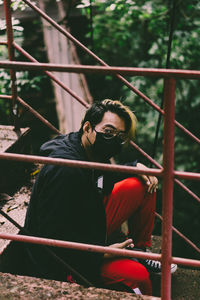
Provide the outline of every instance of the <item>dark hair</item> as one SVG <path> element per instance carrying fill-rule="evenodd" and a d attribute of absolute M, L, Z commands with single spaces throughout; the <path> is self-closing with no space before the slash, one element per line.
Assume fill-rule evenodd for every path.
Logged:
<path fill-rule="evenodd" d="M 102 121 L 105 112 L 109 111 L 116 114 L 121 118 L 124 120 L 125 124 L 126 132 L 128 133 L 132 126 L 132 118 L 131 118 L 129 109 L 125 106 L 119 101 L 109 100 L 111 99 L 106 99 L 101 102 L 97 102 L 95 103 L 87 110 L 83 120 L 82 121 L 80 131 L 81 135 L 83 132 L 83 126 L 87 120 L 88 121 L 90 122 L 93 128 Z"/>

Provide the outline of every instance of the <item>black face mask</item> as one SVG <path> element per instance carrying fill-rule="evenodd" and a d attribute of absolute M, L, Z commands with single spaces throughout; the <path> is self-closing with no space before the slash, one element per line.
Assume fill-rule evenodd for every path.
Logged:
<path fill-rule="evenodd" d="M 105 138 L 103 133 L 97 132 L 96 133 L 96 138 L 94 143 L 92 146 L 92 150 L 95 157 L 102 161 L 107 160 L 114 156 L 114 155 L 119 154 L 122 148 L 122 144 L 120 142 L 117 136 L 114 137 L 110 139 L 107 139 Z"/>

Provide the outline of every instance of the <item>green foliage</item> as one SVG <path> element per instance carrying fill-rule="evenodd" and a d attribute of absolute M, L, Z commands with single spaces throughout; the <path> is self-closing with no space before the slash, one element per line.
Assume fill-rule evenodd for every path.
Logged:
<path fill-rule="evenodd" d="M 94 52 L 110 65 L 121 66 L 157 68 L 165 68 L 169 35 L 169 25 L 172 6 L 172 1 L 148 1 L 144 0 L 138 1 L 127 0 L 107 1 L 102 1 L 98 0 L 93 2 L 95 14 L 93 18 Z M 176 1 L 176 8 L 174 24 L 174 32 L 171 51 L 170 64 L 170 68 L 191 69 L 199 69 L 200 65 L 199 54 L 199 46 L 200 26 L 199 27 L 200 5 L 197 0 L 187 1 Z M 126 104 L 130 106 L 135 111 L 139 121 L 138 126 L 138 140 L 140 144 L 146 145 L 146 151 L 151 153 L 156 124 L 158 117 L 158 113 L 154 111 L 137 96 L 117 80 L 109 76 L 103 78 L 97 75 L 97 80 L 93 77 L 88 77 L 91 83 L 91 89 L 94 96 L 97 100 L 108 97 L 113 98 L 119 98 Z M 189 80 L 179 80 L 177 83 L 176 114 L 177 120 L 190 130 L 199 136 L 199 129 L 196 121 L 199 117 L 200 99 L 198 88 L 200 82 Z M 132 84 L 160 106 L 163 96 L 163 80 L 140 77 L 127 78 Z M 181 168 L 186 167 L 184 156 L 179 156 L 176 161 L 176 167 Z M 160 136 L 159 146 L 160 148 L 156 158 L 161 161 L 162 136 Z M 179 136 L 177 145 L 177 151 L 182 151 L 182 147 L 178 144 L 182 145 L 182 136 Z M 88 10 L 88 1 L 82 1 L 85 5 Z M 86 57 L 85 62 L 88 63 L 92 61 Z M 85 9 L 82 8 L 84 14 Z M 148 139 L 148 143 L 144 142 Z"/>
<path fill-rule="evenodd" d="M 20 23 L 20 21 L 12 18 L 13 30 L 14 41 L 24 48 L 37 59 L 40 61 L 42 60 L 46 61 L 46 57 L 43 50 L 43 39 L 41 25 L 39 19 L 32 20 L 31 24 L 25 20 L 25 23 Z M 26 71 L 23 72 L 17 71 L 16 76 L 17 91 L 19 96 L 26 100 L 30 101 L 30 99 L 39 98 L 45 98 L 51 96 L 51 87 L 47 76 L 40 72 Z M 9 70 L 5 69 L 0 70 L 0 93 L 11 95 L 11 83 Z M 10 118 L 10 106 L 8 102 L 10 100 L 1 100 L 0 105 L 1 114 L 0 115 L 0 120 L 1 124 L 12 124 L 12 120 Z M 5 20 L 0 20 L 0 34 L 1 40 L 6 40 L 6 25 Z M 6 46 L 0 46 L 0 60 L 8 60 L 8 51 Z M 26 60 L 24 56 L 19 53 L 20 52 L 15 51 L 15 59 L 21 61 Z M 14 9 L 22 9 L 23 7 L 19 6 L 23 3 L 20 1 L 13 1 Z M 34 101 L 33 106 L 35 105 L 36 101 Z M 19 110 L 22 112 L 24 110 Z"/>
<path fill-rule="evenodd" d="M 16 9 L 25 10 L 27 6 L 23 1 L 19 0 L 11 0 L 11 6 L 13 10 L 18 10 Z"/>
<path fill-rule="evenodd" d="M 94 38 L 92 50 L 106 62 L 110 65 L 134 67 L 165 68 L 169 37 L 169 27 L 173 1 L 153 0 L 149 1 L 145 0 L 136 1 L 130 0 L 105 1 L 97 0 L 93 2 L 93 34 Z M 176 6 L 174 25 L 174 30 L 170 60 L 170 68 L 179 69 L 200 69 L 199 49 L 200 27 L 200 4 L 198 0 L 175 0 Z M 130 90 L 113 77 L 109 76 L 88 76 L 91 91 L 96 100 L 106 98 L 119 99 L 135 111 L 138 121 L 138 125 L 136 141 L 147 153 L 152 154 L 158 113 Z M 199 81 L 195 80 L 177 80 L 176 89 L 176 120 L 200 138 L 199 132 L 200 106 Z M 180 129 L 176 129 L 175 150 L 175 166 L 176 170 L 200 172 L 199 145 L 184 134 Z M 196 207 L 195 201 L 188 197 L 186 192 L 178 191 L 176 187 L 175 194 L 176 198 L 175 211 L 178 226 L 185 222 L 190 227 L 186 231 L 192 235 L 194 240 L 199 241 L 198 232 L 192 224 L 191 219 L 195 214 L 195 226 L 200 225 L 199 218 L 200 206 Z M 163 98 L 163 79 L 136 77 L 126 78 L 137 88 L 160 106 Z M 161 125 L 157 149 L 156 160 L 162 164 L 162 127 Z M 186 185 L 198 195 L 199 187 L 195 182 L 185 181 Z M 89 17 L 87 1 L 82 1 L 86 8 L 82 7 L 82 13 Z M 84 63 L 95 63 L 90 59 L 84 56 Z M 190 215 L 186 214 L 190 205 Z M 86 36 L 90 38 L 90 31 Z"/>

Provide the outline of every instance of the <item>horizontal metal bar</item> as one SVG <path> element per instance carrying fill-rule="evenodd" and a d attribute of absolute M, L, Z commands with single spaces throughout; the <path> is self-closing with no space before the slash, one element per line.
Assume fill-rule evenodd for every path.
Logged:
<path fill-rule="evenodd" d="M 17 154 L 9 153 L 0 153 L 0 159 L 5 160 L 21 161 L 34 163 L 39 162 L 43 164 L 46 164 L 59 165 L 77 168 L 97 169 L 107 171 L 113 171 L 125 173 L 130 174 L 146 174 L 151 175 L 162 176 L 162 170 L 152 169 L 140 169 L 136 167 L 113 165 L 102 163 L 91 162 L 72 160 L 67 159 L 55 158 L 32 155 Z"/>
<path fill-rule="evenodd" d="M 113 171 L 131 174 L 140 174 L 155 175 L 161 177 L 163 176 L 163 169 L 160 170 L 151 168 L 152 169 L 142 169 L 135 167 L 124 166 L 118 165 L 112 165 L 101 163 L 89 162 L 64 159 L 46 157 L 29 155 L 18 154 L 6 153 L 1 153 L 0 155 L 0 159 L 7 160 L 22 161 L 36 163 L 34 162 L 39 162 L 43 164 L 47 164 L 60 165 L 78 168 L 80 167 L 83 168 L 91 168 L 109 171 Z M 181 178 L 195 180 L 200 180 L 200 173 L 184 172 L 174 171 L 175 175 Z"/>
<path fill-rule="evenodd" d="M 174 175 L 179 178 L 186 179 L 196 180 L 200 180 L 200 173 L 188 172 L 174 171 Z"/>
<path fill-rule="evenodd" d="M 63 72 L 84 73 L 89 73 L 112 74 L 120 74 L 134 76 L 149 76 L 169 78 L 169 77 L 187 79 L 200 79 L 200 71 L 196 70 L 191 70 L 169 69 L 143 68 L 125 67 L 115 67 L 82 65 L 60 64 L 40 63 L 18 62 L 20 61 L 15 62 L 1 61 L 0 63 L 0 67 L 7 68 L 17 69 L 24 70 L 22 69 L 41 70 L 47 70 Z"/>
<path fill-rule="evenodd" d="M 0 98 L 2 99 L 11 100 L 12 98 L 12 96 L 10 95 L 6 95 L 0 94 Z"/>
<path fill-rule="evenodd" d="M 183 258 L 176 257 L 172 257 L 171 262 L 172 263 L 178 264 L 181 265 L 195 267 L 199 268 L 200 266 L 200 260 L 196 260 Z"/>
<path fill-rule="evenodd" d="M 8 42 L 6 41 L 0 41 L 0 45 L 3 45 L 8 46 Z"/>
<path fill-rule="evenodd" d="M 25 236 L 27 235 L 16 235 L 10 234 L 0 233 L 0 238 L 3 239 L 12 240 L 20 242 L 32 243 L 54 247 L 59 247 L 63 248 L 80 250 L 85 251 L 103 253 L 107 253 L 116 255 L 120 256 L 131 257 L 142 258 L 146 259 L 147 258 L 161 261 L 162 259 L 162 255 L 153 253 L 136 251 L 130 250 L 118 249 L 110 247 L 96 246 L 97 245 L 79 243 L 66 241 L 57 240 L 44 238 Z M 170 260 L 174 263 L 176 263 L 189 266 L 200 267 L 200 261 L 196 260 L 181 258 L 178 257 L 174 257 Z"/>
<path fill-rule="evenodd" d="M 1 61 L 0 64 L 0 68 L 6 68 L 18 70 L 25 70 L 29 69 L 34 70 L 41 70 L 43 71 L 48 70 L 57 71 L 70 72 L 76 69 L 78 73 L 79 72 L 77 68 L 83 68 L 82 66 L 72 65 L 61 65 L 55 64 L 41 63 L 15 62 Z M 194 140 L 198 143 L 200 144 L 200 139 L 199 139 L 183 126 L 178 122 L 175 119 L 175 125 L 185 132 L 188 135 Z M 84 68 L 96 68 L 99 73 L 98 68 L 102 69 L 103 73 L 106 73 L 112 71 L 113 75 L 114 73 L 114 69 L 120 69 L 117 67 L 102 67 L 84 66 Z M 157 74 L 157 76 L 161 76 L 162 72 L 162 69 L 145 69 L 147 73 L 146 74 L 145 76 L 152 76 L 152 70 L 156 70 Z M 71 94 L 72 91 L 67 90 L 67 91 L 81 103 L 87 107 L 90 106 L 86 103 L 81 99 L 75 93 Z M 148 101 L 152 102 L 152 106 L 158 111 L 162 114 L 164 114 L 163 110 L 156 106 L 149 98 Z M 129 69 L 134 69 L 135 75 L 139 76 L 141 68 L 131 68 Z M 62 84 L 62 86 L 66 91 L 66 87 L 60 82 L 56 82 L 60 85 Z M 199 73 L 199 80 L 200 78 L 200 71 L 193 71 Z M 177 71 L 179 70 L 175 70 L 173 71 Z M 51 77 L 49 74 L 47 75 Z M 118 72 L 120 71 L 115 71 Z M 55 82 L 55 77 L 54 80 Z"/>
<path fill-rule="evenodd" d="M 81 243 L 65 241 L 51 239 L 45 238 L 35 237 L 23 235 L 17 235 L 0 233 L 0 238 L 3 239 L 13 240 L 15 241 L 31 243 L 49 246 L 80 250 L 85 251 L 103 253 L 108 253 L 123 256 L 130 257 L 145 258 L 149 258 L 159 260 L 161 260 L 161 255 L 147 252 L 134 251 L 119 249 L 108 247 L 94 245 Z"/>
<path fill-rule="evenodd" d="M 15 62 L 1 61 L 0 64 L 0 68 L 9 68 L 17 70 L 25 70 L 29 69 L 34 70 L 41 70 L 43 71 L 48 70 L 70 72 L 76 69 L 78 73 L 77 67 L 78 68 L 83 68 L 82 66 L 72 65 L 49 64 L 47 63 L 37 63 L 19 62 Z M 199 139 L 183 126 L 178 122 L 175 119 L 175 125 L 185 132 L 188 135 L 199 144 L 200 144 L 200 139 Z M 90 68 L 88 69 L 94 68 L 98 70 L 95 72 L 99 72 L 98 69 L 102 69 L 103 73 L 106 73 L 112 71 L 113 75 L 115 73 L 113 69 L 121 69 L 117 67 L 100 67 L 88 66 L 84 66 L 85 69 Z M 157 76 L 161 76 L 162 72 L 162 69 L 145 69 L 147 73 L 146 74 L 145 76 L 154 76 L 156 75 L 152 75 L 152 70 L 156 70 L 157 74 Z M 152 106 L 158 111 L 162 114 L 164 114 L 163 110 L 158 107 L 149 99 L 147 100 L 151 102 L 149 104 L 153 103 Z M 74 93 L 73 97 L 74 97 L 80 102 L 87 107 L 90 106 L 87 104 L 82 102 L 84 101 L 79 97 Z M 131 68 L 129 69 L 134 69 L 135 75 L 139 76 L 141 68 Z M 199 73 L 199 80 L 200 78 L 200 71 L 193 71 Z M 174 70 L 176 73 L 176 71 L 180 71 L 185 72 L 182 70 Z M 65 90 L 66 90 L 66 86 L 62 86 Z M 70 93 L 72 92 L 68 90 L 69 94 Z M 170 70 L 166 70 L 167 73 Z M 116 71 L 117 74 L 120 71 Z"/>

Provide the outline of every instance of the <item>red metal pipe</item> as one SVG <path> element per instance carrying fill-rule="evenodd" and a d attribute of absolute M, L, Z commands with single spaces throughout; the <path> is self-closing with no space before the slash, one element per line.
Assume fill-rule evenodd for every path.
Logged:
<path fill-rule="evenodd" d="M 61 134 L 59 130 L 55 127 L 47 120 L 35 110 L 29 105 L 25 102 L 19 97 L 17 97 L 17 101 L 25 107 L 36 117 L 41 121 L 54 132 L 59 135 L 60 134 Z"/>
<path fill-rule="evenodd" d="M 178 230 L 173 226 L 172 225 L 172 230 L 178 235 L 187 243 L 194 249 L 199 253 L 200 253 L 200 248 L 199 248 L 189 239 Z M 154 214 L 162 221 L 163 221 L 163 220 L 162 216 L 161 216 L 157 213 Z"/>
<path fill-rule="evenodd" d="M 157 162 L 153 159 L 143 150 L 136 144 L 132 141 L 130 141 L 130 145 L 136 149 L 138 151 L 145 157 L 153 164 L 158 168 L 162 169 L 162 166 Z M 174 179 L 175 183 L 177 184 L 189 194 L 195 199 L 199 202 L 200 202 L 200 198 L 188 188 L 181 182 L 177 179 Z"/>
<path fill-rule="evenodd" d="M 174 175 L 177 177 L 184 179 L 199 180 L 200 180 L 200 173 L 188 172 L 174 171 Z"/>
<path fill-rule="evenodd" d="M 176 126 L 180 129 L 190 137 L 196 142 L 199 144 L 200 144 L 200 139 L 198 138 L 188 130 L 182 125 L 178 122 L 176 120 L 174 121 Z"/>
<path fill-rule="evenodd" d="M 3 99 L 11 100 L 12 98 L 12 96 L 10 95 L 4 95 L 0 94 L 0 98 Z"/>
<path fill-rule="evenodd" d="M 0 41 L 0 45 L 3 45 L 8 46 L 8 42 L 4 41 Z"/>
<path fill-rule="evenodd" d="M 37 118 L 44 124 L 54 132 L 57 134 L 61 134 L 59 130 L 55 127 L 47 120 L 40 114 L 24 101 L 19 97 L 17 97 L 17 101 L 27 109 Z M 7 99 L 12 99 L 12 96 L 8 95 L 0 95 L 0 98 Z"/>
<path fill-rule="evenodd" d="M 91 244 L 87 244 L 65 241 L 57 240 L 45 238 L 35 237 L 23 235 L 17 235 L 2 233 L 0 233 L 0 238 L 3 239 L 12 240 L 20 242 L 31 243 L 49 246 L 54 247 L 59 247 L 63 248 L 80 250 L 85 251 L 103 253 L 107 253 L 116 255 L 120 256 L 131 257 L 143 258 L 145 259 L 147 258 L 160 261 L 161 260 L 161 256 L 162 255 L 153 253 L 136 251 L 131 250 L 118 249 L 110 247 L 105 247 Z M 200 267 L 200 261 L 196 260 L 181 258 L 177 257 L 173 257 L 170 262 L 172 262 L 184 265 L 192 266 L 196 267 Z"/>
<path fill-rule="evenodd" d="M 177 179 L 175 178 L 174 180 L 176 184 L 177 184 L 189 194 L 200 203 L 200 198 L 193 192 L 181 182 Z"/>
<path fill-rule="evenodd" d="M 173 176 L 174 168 L 174 127 L 175 105 L 175 79 L 165 79 L 164 86 L 164 109 L 165 113 L 164 118 L 164 131 L 163 164 L 164 172 L 163 170 L 164 177 L 163 175 L 162 202 L 163 205 L 162 210 L 163 219 L 162 232 L 162 267 L 161 290 L 161 298 L 164 300 L 171 300 L 171 275 L 170 268 L 172 252 L 172 226 L 173 204 L 173 184 L 174 180 Z"/>
<path fill-rule="evenodd" d="M 10 234 L 0 233 L 0 238 L 3 239 L 13 240 L 15 241 L 31 243 L 49 246 L 66 248 L 92 252 L 104 253 L 108 253 L 123 256 L 129 257 L 148 258 L 159 260 L 161 260 L 161 256 L 162 255 L 153 253 L 136 251 L 130 250 L 119 249 L 108 247 L 106 247 L 95 245 L 81 243 L 65 241 L 51 239 L 35 237 L 23 235 L 16 235 Z"/>
<path fill-rule="evenodd" d="M 200 265 L 200 261 L 198 260 L 188 259 L 176 257 L 174 257 L 171 259 L 171 263 L 179 264 L 182 265 L 187 266 L 198 267 L 199 269 Z"/>
<path fill-rule="evenodd" d="M 91 56 L 97 61 L 104 66 L 110 67 L 107 64 L 91 51 L 85 46 L 76 39 L 66 30 L 59 25 L 52 19 L 34 4 L 27 0 L 22 0 L 33 9 L 40 15 L 45 19 L 54 27 L 78 46 L 86 52 Z M 152 100 L 147 97 L 134 87 L 124 78 L 120 75 L 115 75 L 126 85 L 134 92 L 141 97 L 155 109 L 160 112 L 162 111 L 159 106 L 155 104 Z"/>
<path fill-rule="evenodd" d="M 40 116 L 40 119 L 42 122 L 55 132 L 59 134 L 61 133 L 52 125 L 50 127 L 46 124 L 48 123 L 50 124 L 46 119 L 45 119 L 37 112 L 26 103 L 20 98 L 20 103 L 28 108 L 31 112 L 34 111 L 34 115 L 37 117 Z M 133 146 L 134 147 L 148 159 L 156 166 L 161 169 L 162 169 L 162 166 L 153 159 L 144 151 L 137 145 L 132 141 L 130 141 L 131 146 Z M 199 202 L 200 202 L 200 198 L 189 189 L 182 183 L 179 180 L 175 179 L 173 180 L 180 186 L 188 193 Z M 13 97 L 9 95 L 0 95 L 0 98 L 6 99 L 10 99 Z M 45 121 L 43 122 L 43 118 Z M 53 128 L 51 127 L 53 126 Z"/>
<path fill-rule="evenodd" d="M 7 43 L 8 47 L 8 56 L 10 61 L 11 61 L 15 60 L 13 42 L 13 34 L 12 25 L 11 8 L 11 1 L 9 0 L 4 0 L 4 7 L 6 22 Z M 17 125 L 17 121 L 16 116 L 17 118 L 17 113 L 14 112 L 14 110 L 17 98 L 17 93 L 16 78 L 16 74 L 14 70 L 12 69 L 10 69 L 11 84 L 12 98 L 12 105 L 11 114 L 13 117 L 15 125 L 15 127 L 19 127 Z"/>
<path fill-rule="evenodd" d="M 132 141 L 130 141 L 130 145 L 133 147 L 139 152 L 153 164 L 157 167 L 157 168 L 162 169 L 162 166 L 157 162 L 149 155 L 142 149 L 136 144 Z"/>
<path fill-rule="evenodd" d="M 98 73 L 103 75 L 108 74 L 112 75 L 117 73 L 121 73 L 125 75 L 134 76 L 158 77 L 169 78 L 171 75 L 173 78 L 188 79 L 200 79 L 200 71 L 193 70 L 167 69 L 145 68 L 123 67 L 115 67 L 117 66 L 108 67 L 84 65 L 65 64 L 45 63 L 41 63 L 36 60 L 30 55 L 15 43 L 15 47 L 23 54 L 32 61 L 35 63 L 24 62 L 20 61 L 11 62 L 5 61 L 1 61 L 0 64 L 1 67 L 6 68 L 12 67 L 13 69 L 22 70 L 30 69 L 33 70 L 48 70 L 60 72 L 84 73 Z"/>
<path fill-rule="evenodd" d="M 89 107 L 89 104 L 80 97 L 73 91 L 70 89 L 62 82 L 51 73 L 47 71 L 44 71 L 45 75 L 46 73 L 48 77 L 49 77 L 61 87 L 66 91 L 79 102 L 87 108 Z M 16 43 L 14 42 L 13 44 L 16 49 L 27 58 L 31 61 L 37 63 L 38 63 L 38 61 L 22 48 Z"/>
<path fill-rule="evenodd" d="M 68 71 L 77 70 L 78 73 L 77 67 L 78 68 L 80 67 L 76 65 L 63 65 L 55 64 L 41 63 L 37 63 L 17 62 L 13 62 L 1 61 L 0 63 L 0 67 L 6 68 L 10 68 L 23 70 L 27 69 L 36 70 L 42 70 L 44 71 L 45 69 L 57 71 Z M 175 119 L 175 125 L 178 127 L 194 140 L 199 144 L 200 144 L 200 139 L 198 138 L 183 126 L 178 122 Z M 67 91 L 80 102 L 85 106 L 89 107 L 89 104 L 82 103 L 84 101 L 80 98 L 77 98 L 77 96 L 75 93 L 68 89 Z M 111 68 L 110 66 L 108 70 L 107 67 L 102 70 L 104 72 L 102 73 L 110 72 L 110 71 L 114 72 L 114 69 L 118 69 L 120 68 L 116 67 Z M 95 69 L 96 67 L 96 72 L 98 72 L 98 68 L 103 68 L 101 67 L 85 66 L 80 68 L 84 69 L 91 68 Z M 159 108 L 160 109 L 156 109 L 154 106 L 154 108 L 162 114 L 164 114 L 163 110 Z M 150 70 L 153 70 L 149 68 L 149 73 L 148 71 L 149 76 L 152 76 Z M 138 74 L 136 73 L 140 71 L 137 69 L 137 72 L 135 69 L 134 74 Z M 63 85 L 62 87 L 66 90 L 66 87 Z M 60 81 L 60 85 L 62 84 Z M 56 80 L 55 77 L 54 80 Z M 159 69 L 158 72 L 159 74 Z"/>
<path fill-rule="evenodd" d="M 29 162 L 33 163 L 38 162 L 45 164 L 59 165 L 77 168 L 81 167 L 82 168 L 92 169 L 96 169 L 108 171 L 113 171 L 125 173 L 130 174 L 146 174 L 151 175 L 162 176 L 162 170 L 152 169 L 145 170 L 134 167 L 126 166 L 114 165 L 102 163 L 90 162 L 73 160 L 57 158 L 46 157 L 33 155 L 16 154 L 10 153 L 0 153 L 0 159 L 5 160 L 9 160 L 20 161 Z"/>

